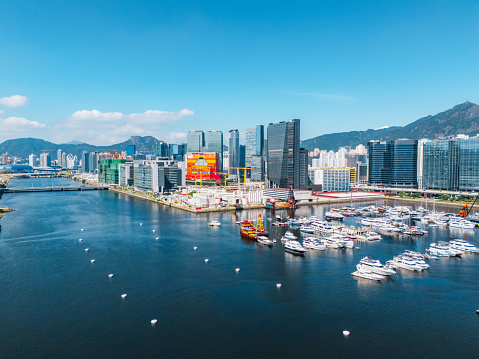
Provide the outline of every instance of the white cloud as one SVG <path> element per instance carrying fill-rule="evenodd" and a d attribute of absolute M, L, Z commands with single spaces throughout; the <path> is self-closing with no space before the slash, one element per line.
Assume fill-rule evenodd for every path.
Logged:
<path fill-rule="evenodd" d="M 0 119 L 0 142 L 5 140 L 14 138 L 30 136 L 35 137 L 42 137 L 41 133 L 46 129 L 46 125 L 35 121 L 31 121 L 25 118 L 21 117 L 8 117 L 4 119 Z"/>
<path fill-rule="evenodd" d="M 183 140 L 186 139 L 187 135 L 187 133 L 181 132 L 173 132 L 168 135 L 167 140 L 170 141 L 175 142 L 179 140 Z"/>
<path fill-rule="evenodd" d="M 4 113 L 6 111 L 4 110 L 0 110 L 0 114 Z"/>
<path fill-rule="evenodd" d="M 7 130 L 10 128 L 43 128 L 47 125 L 40 123 L 36 121 L 30 121 L 24 118 L 20 117 L 9 117 L 5 119 L 0 119 L 0 127 L 2 131 Z"/>
<path fill-rule="evenodd" d="M 72 119 L 77 120 L 83 121 L 84 120 L 100 120 L 100 121 L 104 120 L 108 121 L 121 119 L 121 118 L 125 116 L 121 113 L 119 112 L 109 112 L 103 113 L 97 110 L 81 110 L 73 113 L 71 116 Z"/>
<path fill-rule="evenodd" d="M 54 141 L 67 142 L 73 139 L 96 145 L 107 145 L 124 141 L 133 135 L 138 135 L 143 136 L 150 135 L 160 139 L 166 138 L 168 133 L 173 132 L 171 139 L 186 138 L 186 133 L 176 132 L 185 118 L 194 115 L 194 111 L 187 109 L 183 109 L 178 112 L 155 110 L 148 110 L 142 113 L 124 114 L 120 112 L 102 112 L 95 110 L 80 110 L 75 112 L 70 116 L 56 123 L 53 128 L 54 132 Z"/>
<path fill-rule="evenodd" d="M 12 95 L 14 96 L 0 98 L 0 104 L 4 105 L 8 107 L 18 107 L 23 106 L 25 105 L 27 101 L 27 97 L 19 95 Z"/>

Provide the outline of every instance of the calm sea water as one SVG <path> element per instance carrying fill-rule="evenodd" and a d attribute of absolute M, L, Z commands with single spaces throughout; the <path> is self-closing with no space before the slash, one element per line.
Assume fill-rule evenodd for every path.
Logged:
<path fill-rule="evenodd" d="M 479 255 L 465 255 L 463 259 L 443 259 L 432 261 L 429 271 L 420 274 L 403 271 L 382 284 L 354 278 L 350 275 L 365 254 L 384 261 L 407 249 L 424 251 L 431 242 L 461 237 L 479 246 L 478 229 L 468 231 L 431 228 L 428 236 L 412 239 L 406 236 L 386 237 L 380 242 L 360 244 L 360 250 L 327 250 L 323 252 L 309 252 L 304 258 L 285 253 L 279 240 L 273 248 L 265 248 L 241 238 L 235 221 L 261 214 L 271 217 L 271 212 L 265 211 L 195 215 L 107 191 L 5 194 L 0 204 L 17 210 L 1 218 L 0 245 L 0 358 L 286 358 L 401 358 L 408 357 L 447 358 L 470 358 L 478 356 L 479 318 L 474 313 L 479 307 Z M 300 207 L 295 216 L 315 215 L 320 217 L 330 206 Z M 40 180 L 16 180 L 11 186 L 39 185 Z M 271 235 L 279 238 L 287 229 L 274 227 L 267 221 Z M 222 223 L 221 228 L 209 228 L 207 223 L 216 218 Z M 342 336 L 343 329 L 352 332 L 348 339 Z M 149 323 L 154 318 L 159 320 L 155 327 Z"/>

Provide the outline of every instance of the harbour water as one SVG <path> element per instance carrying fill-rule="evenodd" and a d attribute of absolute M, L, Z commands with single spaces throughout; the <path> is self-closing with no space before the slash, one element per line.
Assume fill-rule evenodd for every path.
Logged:
<path fill-rule="evenodd" d="M 403 235 L 385 237 L 382 241 L 359 244 L 360 250 L 327 250 L 323 252 L 309 252 L 304 258 L 285 253 L 280 240 L 271 249 L 240 238 L 237 221 L 262 214 L 271 218 L 272 212 L 263 210 L 195 215 L 109 191 L 4 194 L 0 205 L 16 209 L 1 219 L 0 246 L 0 358 L 207 358 L 393 358 L 416 357 L 439 358 L 474 358 L 479 351 L 479 317 L 474 313 L 479 307 L 479 255 L 464 255 L 462 259 L 453 258 L 429 261 L 431 268 L 422 274 L 398 269 L 398 275 L 382 283 L 353 278 L 351 274 L 362 257 L 368 255 L 385 262 L 406 249 L 424 252 L 431 242 L 462 237 L 479 246 L 478 230 L 429 229 L 429 235 L 414 239 Z M 315 215 L 320 218 L 331 206 L 298 208 L 296 216 Z M 288 228 L 271 226 L 268 219 L 266 225 L 270 235 L 279 238 Z M 42 180 L 14 180 L 9 186 L 39 185 Z M 222 223 L 220 228 L 208 227 L 208 221 L 216 218 Z M 342 336 L 343 329 L 352 332 L 348 338 Z M 443 208 L 449 212 L 459 211 L 455 208 Z M 149 322 L 153 319 L 159 320 L 154 326 Z M 55 185 L 58 179 L 47 179 Z"/>

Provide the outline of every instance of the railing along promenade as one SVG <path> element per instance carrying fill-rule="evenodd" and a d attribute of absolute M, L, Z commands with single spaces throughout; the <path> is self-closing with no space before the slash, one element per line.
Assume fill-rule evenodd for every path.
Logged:
<path fill-rule="evenodd" d="M 12 187 L 0 188 L 0 193 L 17 193 L 40 192 L 53 192 L 74 191 L 80 191 L 103 190 L 108 190 L 109 186 L 100 186 L 102 185 L 94 186 L 57 186 L 35 187 Z"/>

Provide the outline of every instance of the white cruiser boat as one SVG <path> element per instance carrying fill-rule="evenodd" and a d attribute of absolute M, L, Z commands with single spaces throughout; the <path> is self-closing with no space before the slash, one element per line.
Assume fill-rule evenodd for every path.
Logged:
<path fill-rule="evenodd" d="M 344 219 L 344 216 L 339 212 L 331 211 L 327 211 L 325 214 L 325 218 L 331 220 L 338 220 L 340 221 Z"/>
<path fill-rule="evenodd" d="M 287 231 L 281 239 L 282 242 L 284 242 L 292 240 L 297 240 L 297 238 L 292 232 L 288 231 Z"/>
<path fill-rule="evenodd" d="M 346 248 L 352 248 L 354 247 L 354 243 L 352 240 L 345 236 L 340 234 L 334 234 L 328 237 L 331 240 L 335 241 L 339 244 L 342 243 L 343 247 Z"/>
<path fill-rule="evenodd" d="M 213 226 L 218 227 L 222 224 L 218 221 L 216 220 L 214 220 L 210 222 L 209 225 L 209 226 Z"/>
<path fill-rule="evenodd" d="M 461 252 L 450 247 L 449 243 L 443 243 L 439 242 L 441 243 L 431 243 L 431 244 L 428 250 L 430 254 L 439 257 L 449 257 L 460 256 Z"/>
<path fill-rule="evenodd" d="M 421 271 L 424 269 L 416 263 L 412 258 L 405 256 L 396 256 L 391 262 L 392 266 L 413 271 Z"/>
<path fill-rule="evenodd" d="M 323 244 L 322 244 L 321 240 L 315 237 L 308 237 L 304 239 L 302 244 L 304 248 L 307 248 L 315 250 L 325 250 L 326 246 Z"/>
<path fill-rule="evenodd" d="M 334 229 L 326 222 L 318 221 L 313 221 L 310 226 L 316 231 L 322 233 L 328 234 L 329 233 L 333 233 Z"/>
<path fill-rule="evenodd" d="M 479 253 L 479 249 L 470 243 L 464 240 L 460 239 L 454 239 L 449 242 L 451 248 L 463 252 Z"/>
<path fill-rule="evenodd" d="M 454 228 L 469 229 L 474 229 L 476 225 L 476 223 L 470 221 L 465 219 L 459 218 L 451 218 L 449 222 L 449 226 Z"/>
<path fill-rule="evenodd" d="M 322 242 L 326 247 L 331 248 L 337 249 L 340 248 L 344 248 L 344 246 L 342 242 L 341 243 L 331 239 L 328 237 L 324 237 L 323 239 L 322 237 Z"/>
<path fill-rule="evenodd" d="M 267 237 L 263 236 L 258 236 L 256 239 L 258 243 L 263 245 L 272 246 L 274 242 Z"/>
<path fill-rule="evenodd" d="M 315 231 L 314 227 L 310 226 L 301 226 L 300 231 L 300 232 L 310 234 L 314 234 L 315 232 Z"/>
<path fill-rule="evenodd" d="M 383 276 L 372 272 L 365 269 L 362 266 L 358 265 L 357 264 L 357 269 L 356 271 L 351 273 L 353 276 L 362 278 L 367 279 L 373 280 L 380 281 L 385 278 Z"/>
<path fill-rule="evenodd" d="M 290 240 L 286 242 L 284 246 L 286 252 L 288 252 L 299 255 L 304 255 L 307 250 L 297 241 L 293 240 Z"/>
<path fill-rule="evenodd" d="M 377 274 L 382 275 L 388 276 L 396 274 L 396 271 L 395 271 L 391 268 L 384 266 L 379 260 L 375 260 L 370 257 L 365 256 L 367 257 L 362 258 L 359 264 L 357 265 L 359 266 L 366 271 L 369 271 Z"/>

